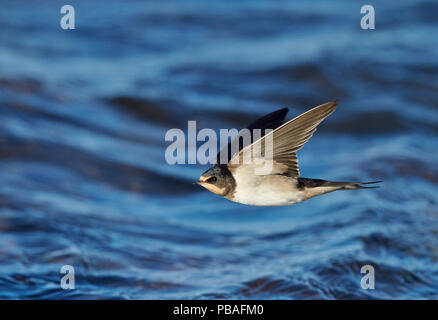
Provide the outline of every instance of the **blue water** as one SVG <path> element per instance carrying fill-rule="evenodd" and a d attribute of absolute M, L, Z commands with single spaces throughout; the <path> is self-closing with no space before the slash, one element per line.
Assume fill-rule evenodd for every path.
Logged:
<path fill-rule="evenodd" d="M 59 25 L 63 1 L 1 1 L 0 21 L 0 299 L 100 299 L 229 298 L 272 299 L 406 299 L 438 299 L 438 76 L 438 3 L 434 1 L 375 1 L 376 30 L 360 30 L 360 2 L 354 1 L 103 1 L 75 1 L 76 30 L 62 30 Z M 336 180 L 385 180 L 381 189 L 331 193 L 294 206 L 273 208 L 251 207 L 233 203 L 191 184 L 207 167 L 199 165 L 168 165 L 164 160 L 166 131 L 171 128 L 187 129 L 187 120 L 197 120 L 198 128 L 240 128 L 264 114 L 285 106 L 290 108 L 289 119 L 313 106 L 339 98 L 340 108 L 326 120 L 299 155 L 302 176 Z M 75 290 L 61 290 L 61 266 L 72 265 L 75 269 Z M 375 290 L 361 289 L 361 266 L 368 264 L 375 268 Z"/>

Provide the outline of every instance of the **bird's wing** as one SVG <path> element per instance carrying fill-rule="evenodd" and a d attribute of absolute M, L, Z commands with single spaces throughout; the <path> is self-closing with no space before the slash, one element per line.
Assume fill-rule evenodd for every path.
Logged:
<path fill-rule="evenodd" d="M 244 144 L 244 140 L 241 136 L 236 136 L 232 141 L 219 152 L 216 157 L 216 163 L 219 164 L 221 163 L 224 164 L 228 163 L 232 157 L 232 144 L 237 142 L 236 139 L 239 139 L 239 147 L 237 151 L 238 152 L 248 145 L 252 144 L 254 141 L 253 129 L 261 129 L 262 137 L 266 129 L 271 129 L 273 130 L 283 124 L 285 117 L 288 112 L 288 108 L 284 108 L 273 112 L 258 119 L 252 123 L 247 127 L 251 134 L 251 140 L 248 144 Z"/>
<path fill-rule="evenodd" d="M 258 140 L 242 149 L 239 153 L 232 158 L 228 164 L 229 169 L 232 170 L 243 164 L 254 164 L 254 157 L 258 155 L 267 158 L 272 159 L 273 163 L 273 170 L 270 174 L 274 173 L 298 178 L 299 174 L 298 161 L 296 152 L 307 142 L 316 130 L 317 126 L 336 109 L 338 101 L 332 101 L 316 107 L 306 112 L 287 122 Z M 265 157 L 265 145 L 271 143 L 273 144 L 272 151 L 272 155 Z M 251 157 L 248 163 L 248 155 Z"/>

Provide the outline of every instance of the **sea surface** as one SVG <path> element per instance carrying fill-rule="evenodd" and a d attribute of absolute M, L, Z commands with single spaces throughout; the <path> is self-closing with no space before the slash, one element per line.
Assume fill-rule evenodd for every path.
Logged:
<path fill-rule="evenodd" d="M 0 299 L 438 299 L 438 1 L 380 1 L 371 3 L 375 9 L 375 30 L 361 30 L 361 1 L 113 1 L 74 1 L 76 30 L 62 30 L 60 25 L 62 1 L 1 1 L 0 24 Z M 289 119 L 319 104 L 339 98 L 338 108 L 299 153 L 301 176 L 335 180 L 385 180 L 380 189 L 334 192 L 291 207 L 253 207 L 233 203 L 192 184 L 208 166 L 198 165 L 170 165 L 165 161 L 166 131 L 174 127 L 187 131 L 187 120 L 196 120 L 198 129 L 242 128 L 260 116 L 283 107 L 289 107 Z M 73 265 L 75 272 L 75 290 L 63 290 L 60 286 L 63 265 Z M 361 288 L 361 269 L 366 264 L 375 269 L 375 290 Z"/>

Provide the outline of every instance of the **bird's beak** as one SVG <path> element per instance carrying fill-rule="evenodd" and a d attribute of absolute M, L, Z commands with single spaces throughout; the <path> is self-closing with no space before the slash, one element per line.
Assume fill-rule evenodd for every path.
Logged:
<path fill-rule="evenodd" d="M 200 184 L 202 182 L 200 181 L 197 181 L 193 182 L 193 184 Z"/>

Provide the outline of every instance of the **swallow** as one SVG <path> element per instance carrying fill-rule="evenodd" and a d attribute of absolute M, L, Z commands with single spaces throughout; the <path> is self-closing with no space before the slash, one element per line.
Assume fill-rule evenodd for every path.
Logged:
<path fill-rule="evenodd" d="M 338 100 L 315 107 L 283 124 L 288 109 L 284 108 L 269 114 L 257 120 L 247 127 L 253 133 L 256 128 L 264 130 L 265 134 L 256 140 L 255 136 L 251 133 L 251 139 L 246 146 L 239 140 L 239 151 L 230 157 L 231 142 L 217 154 L 214 166 L 203 173 L 196 183 L 214 193 L 234 202 L 255 206 L 284 206 L 296 204 L 320 195 L 338 190 L 352 190 L 374 188 L 379 186 L 363 186 L 378 183 L 383 181 L 361 182 L 340 182 L 300 177 L 297 153 L 312 136 L 321 122 L 336 110 Z M 271 171 L 265 174 L 255 174 L 255 169 L 260 165 L 260 161 L 232 161 L 242 159 L 244 152 L 250 152 L 262 147 L 268 138 L 273 140 L 273 151 L 270 158 L 272 165 Z M 267 129 L 271 129 L 267 134 Z"/>

